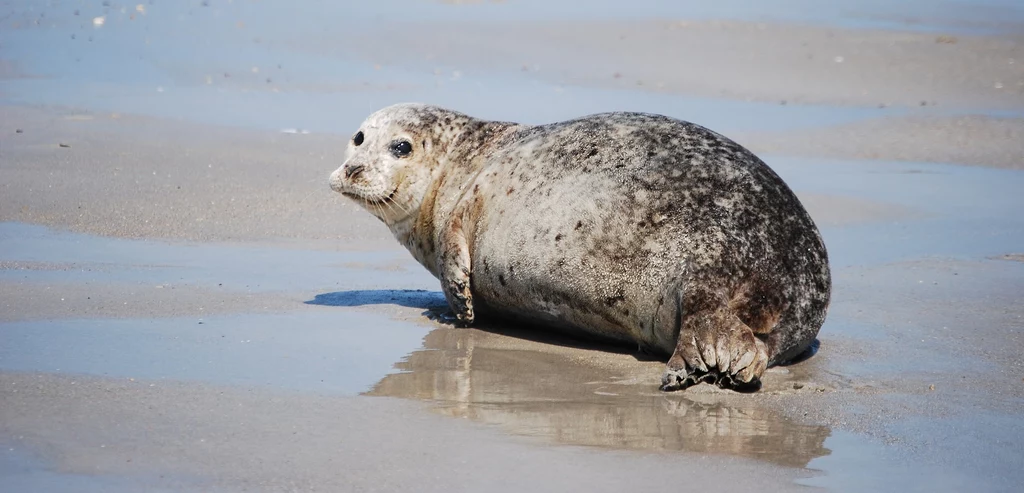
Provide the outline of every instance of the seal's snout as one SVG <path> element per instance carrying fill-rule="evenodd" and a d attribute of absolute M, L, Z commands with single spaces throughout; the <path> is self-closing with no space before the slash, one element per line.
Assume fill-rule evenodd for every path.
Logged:
<path fill-rule="evenodd" d="M 365 171 L 366 166 L 362 164 L 358 164 L 350 162 L 346 162 L 342 166 L 332 173 L 330 180 L 331 189 L 337 192 L 343 192 L 352 185 L 355 180 Z"/>
<path fill-rule="evenodd" d="M 341 193 L 344 189 L 344 166 L 335 171 L 330 175 L 329 182 L 330 186 L 333 191 Z"/>
<path fill-rule="evenodd" d="M 343 167 L 345 178 L 347 179 L 351 179 L 363 172 L 366 166 L 360 165 L 347 164 Z"/>

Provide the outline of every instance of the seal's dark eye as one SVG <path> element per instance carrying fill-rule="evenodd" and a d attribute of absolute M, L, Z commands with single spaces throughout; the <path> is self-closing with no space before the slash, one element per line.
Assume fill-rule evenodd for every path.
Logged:
<path fill-rule="evenodd" d="M 353 137 L 352 139 L 354 146 L 358 146 L 362 144 L 364 139 L 364 135 L 362 131 L 358 131 Z"/>
<path fill-rule="evenodd" d="M 410 142 L 406 140 L 396 140 L 391 143 L 389 148 L 391 153 L 396 157 L 400 158 L 408 156 L 412 151 L 412 146 Z"/>

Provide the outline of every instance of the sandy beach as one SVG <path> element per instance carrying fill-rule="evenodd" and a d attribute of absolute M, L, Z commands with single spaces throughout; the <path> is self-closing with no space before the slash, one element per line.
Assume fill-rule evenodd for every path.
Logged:
<path fill-rule="evenodd" d="M 694 488 L 783 491 L 1017 491 L 1024 482 L 1024 131 L 1024 7 L 1013 1 L 863 2 L 678 2 L 403 1 L 385 3 L 241 1 L 123 3 L 84 0 L 68 4 L 13 0 L 0 8 L 0 491 L 608 491 Z M 663 365 L 625 348 L 593 344 L 499 321 L 459 330 L 444 322 L 445 303 L 438 284 L 371 215 L 329 189 L 326 178 L 342 163 L 345 141 L 369 112 L 403 100 L 435 103 L 485 118 L 540 124 L 614 109 L 656 112 L 702 124 L 753 149 L 793 188 L 823 232 L 834 276 L 833 303 L 812 358 L 768 371 L 761 392 L 744 394 L 703 386 L 668 394 L 657 390 Z"/>

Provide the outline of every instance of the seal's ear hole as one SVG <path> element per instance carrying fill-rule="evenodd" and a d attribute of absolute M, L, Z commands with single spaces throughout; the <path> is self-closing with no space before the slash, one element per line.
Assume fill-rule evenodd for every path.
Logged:
<path fill-rule="evenodd" d="M 363 143 L 364 139 L 364 135 L 362 131 L 359 131 L 353 136 L 352 141 L 355 146 L 359 146 Z"/>
<path fill-rule="evenodd" d="M 389 150 L 395 157 L 400 158 L 406 157 L 411 154 L 413 149 L 411 143 L 407 140 L 401 139 L 403 140 L 396 140 L 390 143 Z"/>

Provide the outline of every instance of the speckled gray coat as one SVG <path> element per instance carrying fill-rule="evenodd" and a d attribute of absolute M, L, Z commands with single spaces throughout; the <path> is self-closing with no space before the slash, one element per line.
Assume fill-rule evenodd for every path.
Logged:
<path fill-rule="evenodd" d="M 703 380 L 726 386 L 756 383 L 768 365 L 787 361 L 809 348 L 826 316 L 831 286 L 826 250 L 816 226 L 791 190 L 766 164 L 738 144 L 701 126 L 658 115 L 634 113 L 606 113 L 543 126 L 484 121 L 434 106 L 403 104 L 386 108 L 369 117 L 350 143 L 348 160 L 330 177 L 333 189 L 352 197 L 384 221 L 420 263 L 441 280 L 444 292 L 457 318 L 469 325 L 478 313 L 524 319 L 548 327 L 630 344 L 669 358 L 662 389 L 678 389 Z"/>

